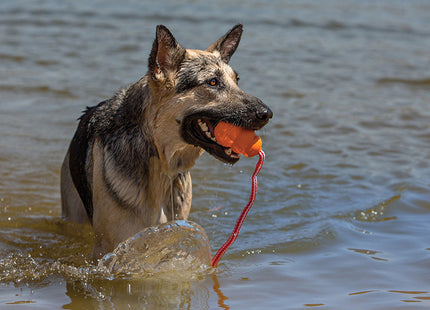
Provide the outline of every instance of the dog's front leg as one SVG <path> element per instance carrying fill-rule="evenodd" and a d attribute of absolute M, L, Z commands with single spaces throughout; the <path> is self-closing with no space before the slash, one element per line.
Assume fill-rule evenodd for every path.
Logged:
<path fill-rule="evenodd" d="M 92 152 L 93 160 L 93 171 L 92 175 L 93 195 L 93 227 L 95 235 L 95 240 L 93 254 L 93 258 L 100 258 L 105 254 L 114 250 L 118 244 L 131 236 L 147 227 L 157 224 L 160 216 L 160 205 L 150 205 L 144 201 L 148 198 L 142 193 L 143 202 L 137 206 L 132 206 L 122 203 L 115 195 L 111 184 L 106 181 L 105 172 L 105 159 L 106 157 L 105 150 L 101 144 L 96 141 Z M 132 186 L 122 180 L 123 176 L 118 172 L 117 182 L 124 182 L 123 188 L 136 193 L 140 190 L 145 191 L 144 187 L 137 190 Z"/>

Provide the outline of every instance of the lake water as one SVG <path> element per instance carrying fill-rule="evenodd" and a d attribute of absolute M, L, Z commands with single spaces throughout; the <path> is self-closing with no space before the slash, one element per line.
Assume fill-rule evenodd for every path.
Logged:
<path fill-rule="evenodd" d="M 430 309 L 430 1 L 261 1 L 257 0 L 219 1 L 46 1 L 3 0 L 0 9 L 0 309 L 410 309 Z M 260 98 L 273 109 L 274 118 L 261 133 L 266 161 L 260 174 L 257 198 L 236 242 L 221 261 L 216 274 L 189 278 L 155 276 L 141 279 L 103 276 L 89 260 L 92 240 L 91 228 L 61 221 L 59 185 L 60 166 L 82 110 L 111 96 L 119 88 L 137 80 L 146 73 L 147 60 L 157 24 L 166 24 L 184 47 L 204 49 L 238 22 L 244 23 L 244 36 L 231 64 L 240 74 L 242 88 Z M 231 168 L 205 154 L 191 171 L 193 180 L 193 205 L 190 219 L 204 227 L 214 253 L 227 238 L 249 196 L 251 175 L 257 158 L 244 158 Z"/>

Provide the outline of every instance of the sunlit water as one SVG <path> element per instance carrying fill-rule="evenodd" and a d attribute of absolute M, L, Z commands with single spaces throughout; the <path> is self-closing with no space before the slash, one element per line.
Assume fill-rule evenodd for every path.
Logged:
<path fill-rule="evenodd" d="M 88 309 L 102 307 L 113 309 L 296 309 L 311 308 L 334 309 L 429 309 L 430 302 L 430 3 L 426 1 L 197 1 L 79 1 L 60 2 L 4 0 L 0 7 L 0 309 Z M 183 46 L 204 49 L 238 22 L 245 23 L 244 37 L 230 64 L 241 74 L 240 86 L 268 104 L 274 112 L 274 118 L 261 133 L 266 161 L 260 174 L 257 198 L 237 240 L 220 262 L 218 269 L 188 274 L 170 273 L 134 276 L 132 272 L 114 272 L 91 261 L 92 234 L 91 227 L 62 222 L 60 211 L 59 180 L 60 165 L 82 109 L 109 97 L 120 87 L 136 81 L 146 72 L 147 59 L 157 23 L 168 26 Z M 257 158 L 243 158 L 232 168 L 205 154 L 193 169 L 193 205 L 190 219 L 205 229 L 213 254 L 228 237 L 241 210 L 249 198 L 250 178 Z"/>
<path fill-rule="evenodd" d="M 163 224 L 156 227 L 150 227 L 140 232 L 120 243 L 114 251 L 105 255 L 98 263 L 99 268 L 115 276 L 130 275 L 136 278 L 141 277 L 158 276 L 162 274 L 175 275 L 175 274 L 188 275 L 208 274 L 211 269 L 211 254 L 209 242 L 203 228 L 197 224 L 189 221 L 180 220 Z"/>

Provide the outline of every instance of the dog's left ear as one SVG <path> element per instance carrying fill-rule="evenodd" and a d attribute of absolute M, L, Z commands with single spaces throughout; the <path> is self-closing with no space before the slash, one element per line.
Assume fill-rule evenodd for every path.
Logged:
<path fill-rule="evenodd" d="M 173 71 L 178 68 L 181 62 L 183 61 L 185 53 L 185 49 L 180 46 L 170 31 L 163 25 L 158 25 L 156 29 L 156 37 L 153 43 L 152 49 L 149 57 L 148 64 L 148 68 L 152 78 L 155 80 L 164 80 L 168 75 L 169 71 Z"/>
<path fill-rule="evenodd" d="M 243 24 L 237 24 L 228 32 L 222 37 L 205 50 L 211 52 L 218 51 L 222 60 L 227 64 L 230 60 L 231 56 L 233 55 L 237 48 L 239 44 L 242 35 L 243 29 Z"/>

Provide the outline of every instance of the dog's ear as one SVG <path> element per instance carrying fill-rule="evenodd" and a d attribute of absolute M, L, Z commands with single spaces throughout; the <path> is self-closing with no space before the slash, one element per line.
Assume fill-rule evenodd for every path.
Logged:
<path fill-rule="evenodd" d="M 222 37 L 210 46 L 206 51 L 211 52 L 218 51 L 222 60 L 226 63 L 228 63 L 231 57 L 236 50 L 239 44 L 242 35 L 243 29 L 243 24 L 237 24 L 228 32 Z"/>
<path fill-rule="evenodd" d="M 171 32 L 163 25 L 158 25 L 156 28 L 156 37 L 153 43 L 152 49 L 149 57 L 148 64 L 148 68 L 152 78 L 155 80 L 161 80 L 165 79 L 168 75 L 168 71 L 173 71 L 178 68 L 184 57 L 185 53 L 185 49 L 180 46 L 175 39 Z"/>

